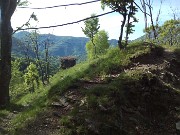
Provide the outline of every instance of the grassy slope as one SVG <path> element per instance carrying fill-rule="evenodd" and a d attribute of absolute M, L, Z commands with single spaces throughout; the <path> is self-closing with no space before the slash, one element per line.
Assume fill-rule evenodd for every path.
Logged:
<path fill-rule="evenodd" d="M 98 77 L 102 78 L 106 85 L 107 86 L 98 85 L 95 87 L 90 88 L 90 90 L 86 91 L 83 89 L 80 90 L 82 94 L 85 98 L 85 103 L 82 105 L 76 106 L 68 115 L 61 118 L 60 122 L 63 126 L 59 132 L 62 134 L 99 134 L 97 133 L 106 134 L 115 134 L 125 132 L 132 130 L 132 135 L 135 131 L 135 128 L 125 127 L 119 122 L 123 121 L 125 125 L 129 125 L 126 122 L 126 117 L 122 118 L 121 114 L 122 106 L 123 105 L 131 106 L 131 108 L 136 108 L 139 102 L 137 101 L 136 96 L 141 96 L 134 94 L 139 91 L 135 91 L 135 93 L 132 91 L 134 88 L 138 89 L 143 86 L 138 82 L 143 82 L 144 78 L 148 80 L 153 80 L 154 74 L 147 74 L 141 70 L 134 70 L 126 72 L 121 73 L 124 69 L 129 67 L 132 62 L 131 60 L 137 57 L 142 55 L 149 54 L 150 50 L 147 46 L 143 46 L 142 43 L 136 43 L 131 45 L 125 50 L 119 51 L 119 48 L 113 48 L 107 52 L 107 54 L 93 61 L 88 62 L 79 64 L 74 67 L 60 72 L 55 75 L 51 80 L 51 84 L 45 88 L 42 87 L 33 94 L 28 93 L 13 101 L 13 104 L 6 110 L 0 111 L 0 116 L 5 117 L 9 116 L 9 114 L 14 114 L 14 110 L 17 111 L 10 121 L 10 123 L 7 130 L 12 134 L 19 134 L 21 128 L 25 127 L 29 122 L 34 120 L 39 112 L 43 112 L 49 104 L 57 99 L 59 95 L 63 95 L 69 88 L 75 84 L 81 79 L 88 81 Z M 114 74 L 119 76 L 114 79 L 110 77 L 105 76 L 110 74 Z M 140 122 L 144 120 L 140 114 L 132 114 L 141 119 Z M 85 113 L 80 114 L 78 110 L 86 110 Z M 92 125 L 96 125 L 97 130 L 93 128 Z M 102 112 L 102 107 L 105 108 L 105 112 Z M 92 122 L 95 118 L 95 117 L 99 120 Z M 127 96 L 132 95 L 132 99 Z M 156 85 L 157 89 L 161 87 Z M 127 88 L 128 92 L 123 90 Z M 143 108 L 143 105 L 138 105 L 142 108 Z M 135 102 L 133 106 L 131 102 Z M 87 124 L 88 122 L 94 124 Z M 99 105 L 102 106 L 99 109 Z M 69 119 L 73 117 L 73 120 Z M 144 102 L 144 99 L 141 100 Z M 130 110 L 124 109 L 128 111 Z M 0 123 L 2 122 L 0 119 Z M 149 120 L 145 120 L 146 122 Z"/>

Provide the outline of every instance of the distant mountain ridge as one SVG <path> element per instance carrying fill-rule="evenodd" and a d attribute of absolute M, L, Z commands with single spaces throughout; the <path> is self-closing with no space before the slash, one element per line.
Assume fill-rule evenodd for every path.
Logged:
<path fill-rule="evenodd" d="M 43 45 L 48 39 L 48 41 L 50 44 L 49 48 L 49 52 L 51 56 L 58 56 L 62 57 L 67 56 L 85 56 L 86 54 L 86 47 L 85 49 L 86 44 L 89 40 L 89 39 L 85 37 L 81 37 L 63 36 L 58 36 L 51 34 L 39 34 L 37 40 L 38 38 L 38 40 L 40 51 L 43 51 Z M 27 44 L 25 43 L 29 41 L 29 38 L 28 38 L 30 34 L 29 32 L 23 31 L 24 32 L 19 32 L 14 34 L 13 37 L 13 53 L 16 54 L 18 50 L 18 53 L 23 53 L 23 44 Z M 118 40 L 114 39 L 112 39 L 108 41 L 111 45 L 112 46 L 116 46 L 118 42 Z"/>

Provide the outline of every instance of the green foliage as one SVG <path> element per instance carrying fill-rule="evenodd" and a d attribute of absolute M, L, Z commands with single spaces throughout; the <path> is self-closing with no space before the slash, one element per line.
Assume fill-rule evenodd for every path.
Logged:
<path fill-rule="evenodd" d="M 95 54 L 93 46 L 91 41 L 87 42 L 86 44 L 87 58 L 90 59 L 94 59 L 95 55 L 94 56 L 94 52 Z"/>
<path fill-rule="evenodd" d="M 103 54 L 106 52 L 110 45 L 109 46 L 108 37 L 109 39 L 108 34 L 106 31 L 102 30 L 100 31 L 95 35 L 94 40 L 95 43 L 97 47 L 97 53 L 98 55 Z"/>
<path fill-rule="evenodd" d="M 127 6 L 128 4 L 129 3 L 133 1 L 134 0 L 101 0 L 103 10 L 105 7 L 106 6 L 107 6 L 114 10 L 116 10 L 120 13 L 122 14 L 126 12 L 124 9 L 119 9 L 121 6 L 123 8 Z"/>
<path fill-rule="evenodd" d="M 84 22 L 85 26 L 84 30 L 82 27 L 82 30 L 86 36 L 90 38 L 92 40 L 94 36 L 98 31 L 100 27 L 99 24 L 99 18 L 95 17 L 95 14 L 92 14 L 91 17 L 93 17 L 89 19 Z"/>
<path fill-rule="evenodd" d="M 131 29 L 135 26 L 131 24 L 134 22 L 137 22 L 137 20 L 134 15 L 137 10 L 136 6 L 133 5 L 134 0 L 101 0 L 103 10 L 104 9 L 106 5 L 107 6 L 111 8 L 113 10 L 114 10 L 122 15 L 123 19 L 121 25 L 120 37 L 119 38 L 118 45 L 120 49 L 124 48 L 122 41 L 124 28 L 126 22 L 127 20 L 127 26 L 126 24 L 127 29 L 126 30 L 125 43 L 125 47 L 126 47 L 128 43 L 127 44 L 128 40 L 128 35 L 132 33 L 133 31 L 133 29 Z M 130 21 L 131 17 L 133 20 L 133 22 Z"/>
<path fill-rule="evenodd" d="M 135 22 L 138 22 L 137 18 L 135 16 L 135 12 L 137 12 L 138 11 L 136 7 L 136 6 L 133 5 L 133 0 L 127 8 L 129 10 L 127 22 L 126 27 L 126 31 L 125 44 L 125 48 L 128 44 L 129 35 L 133 33 L 134 32 L 133 27 L 134 27 L 136 26 L 132 24 Z M 132 17 L 132 22 L 131 20 Z"/>
<path fill-rule="evenodd" d="M 69 87 L 73 86 L 78 80 L 83 79 L 93 78 L 99 76 L 102 72 L 106 75 L 115 71 L 121 70 L 121 67 L 125 65 L 125 66 L 131 63 L 130 59 L 132 56 L 136 56 L 140 55 L 144 53 L 148 53 L 149 49 L 146 47 L 142 46 L 142 43 L 133 43 L 128 46 L 126 50 L 121 50 L 120 52 L 118 48 L 113 48 L 109 49 L 105 55 L 98 58 L 90 62 L 81 63 L 69 69 L 61 71 L 51 78 L 51 82 L 48 86 L 44 87 L 40 87 L 33 93 L 28 93 L 16 99 L 13 103 L 23 106 L 25 109 L 18 113 L 14 119 L 10 121 L 11 125 L 9 130 L 11 134 L 20 134 L 18 129 L 22 129 L 30 123 L 30 121 L 34 120 L 37 114 L 43 111 L 48 108 L 43 108 L 47 105 L 47 101 L 51 106 L 51 101 L 54 100 L 59 99 L 59 96 L 63 94 Z M 116 81 L 110 86 L 104 87 L 98 86 L 92 89 L 84 91 L 87 96 L 87 100 L 89 109 L 90 110 L 86 113 L 90 115 L 84 115 L 81 117 L 77 117 L 80 123 L 76 125 L 72 125 L 71 117 L 62 117 L 62 124 L 64 125 L 61 129 L 61 133 L 73 134 L 78 132 L 80 134 L 86 134 L 89 129 L 80 122 L 84 122 L 83 118 L 94 119 L 93 115 L 94 116 L 99 116 L 101 122 L 102 120 L 102 124 L 101 133 L 105 130 L 109 133 L 109 129 L 114 132 L 118 129 L 116 124 L 112 121 L 118 121 L 114 118 L 118 118 L 114 116 L 112 120 L 108 115 L 102 113 L 99 109 L 99 105 L 102 105 L 104 107 L 113 107 L 113 111 L 117 113 L 112 115 L 117 116 L 119 108 L 114 108 L 113 105 L 114 101 L 114 97 L 110 98 L 109 99 L 109 95 L 111 95 L 115 92 L 121 94 L 120 90 L 121 88 L 121 81 Z M 37 69 L 35 65 L 31 63 L 27 70 L 26 74 L 31 71 L 37 74 Z M 95 106 L 97 110 L 95 110 L 91 107 Z M 69 125 L 70 129 L 65 126 Z M 124 77 L 121 75 L 120 79 Z M 36 84 L 36 81 L 33 82 Z M 18 94 L 22 94 L 21 92 Z"/>
<path fill-rule="evenodd" d="M 180 39 L 180 20 L 170 20 L 166 21 L 160 28 L 159 33 L 160 38 L 159 36 L 160 41 L 164 44 L 168 44 L 172 46 L 173 45 L 179 45 Z"/>
<path fill-rule="evenodd" d="M 26 72 L 24 76 L 25 82 L 25 84 L 27 88 L 30 92 L 34 92 L 36 86 L 37 88 L 39 85 L 39 77 L 37 68 L 35 64 L 31 63 L 30 64 L 27 68 L 27 74 Z"/>
<path fill-rule="evenodd" d="M 24 81 L 23 74 L 20 70 L 21 60 L 22 59 L 16 59 L 10 63 L 12 63 L 12 70 L 11 74 L 12 76 L 10 84 L 10 92 L 11 100 L 15 99 L 16 97 L 16 95 L 17 97 L 19 93 L 23 93 L 24 91 L 24 84 L 21 83 Z"/>
<path fill-rule="evenodd" d="M 18 6 L 28 6 L 30 4 L 28 0 L 18 0 Z"/>
<path fill-rule="evenodd" d="M 103 30 L 99 31 L 95 36 L 94 39 L 94 43 L 96 46 L 96 55 L 95 53 L 94 46 L 92 42 L 90 41 L 86 43 L 86 47 L 87 55 L 88 59 L 93 59 L 97 56 L 99 56 L 105 53 L 109 47 L 108 36 L 107 32 Z"/>
<path fill-rule="evenodd" d="M 82 28 L 82 30 L 87 37 L 89 37 L 91 42 L 92 42 L 93 46 L 93 51 L 95 55 L 96 58 L 97 52 L 96 44 L 94 43 L 94 39 L 95 33 L 96 35 L 100 27 L 99 24 L 99 18 L 95 17 L 95 14 L 92 14 L 90 19 L 89 19 L 84 22 L 85 26 L 85 29 Z"/>

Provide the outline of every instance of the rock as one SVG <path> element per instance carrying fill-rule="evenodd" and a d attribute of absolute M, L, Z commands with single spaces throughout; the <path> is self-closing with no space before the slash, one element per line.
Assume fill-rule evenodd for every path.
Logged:
<path fill-rule="evenodd" d="M 63 97 L 59 100 L 64 107 L 65 107 L 69 105 L 66 101 L 66 98 L 63 98 Z"/>
<path fill-rule="evenodd" d="M 63 104 L 62 104 L 58 102 L 53 102 L 51 105 L 54 107 L 63 107 Z"/>
<path fill-rule="evenodd" d="M 59 99 L 59 102 L 53 102 L 51 105 L 51 106 L 56 107 L 66 107 L 70 104 L 67 103 L 65 98 L 63 97 Z"/>

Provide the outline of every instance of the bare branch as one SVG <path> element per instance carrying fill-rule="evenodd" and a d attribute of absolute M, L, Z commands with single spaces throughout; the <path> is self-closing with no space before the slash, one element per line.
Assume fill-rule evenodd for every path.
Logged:
<path fill-rule="evenodd" d="M 140 9 L 142 13 L 145 13 L 141 8 L 136 2 L 133 3 Z M 149 17 L 151 15 L 147 13 L 146 13 Z"/>

